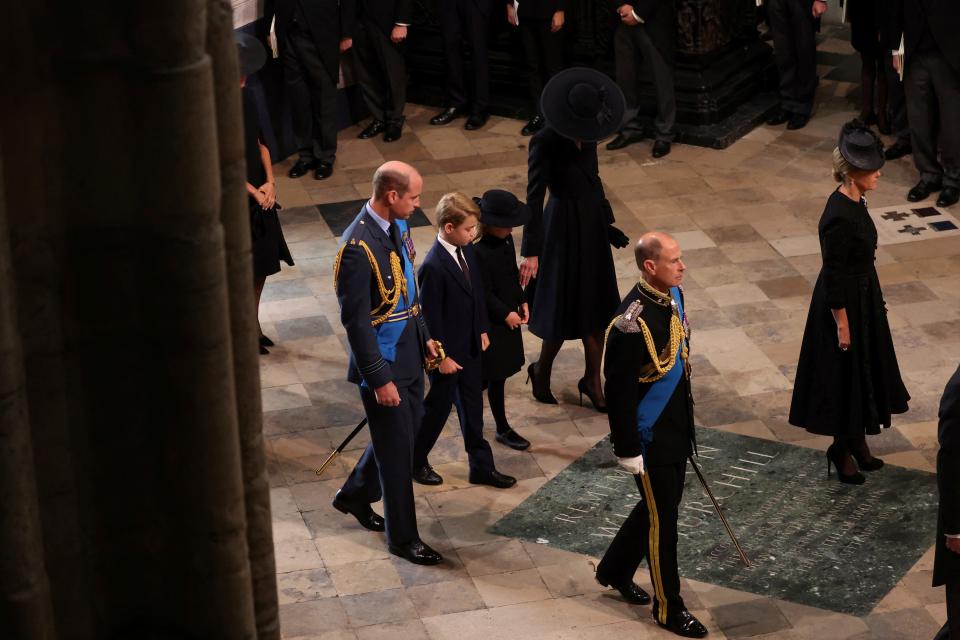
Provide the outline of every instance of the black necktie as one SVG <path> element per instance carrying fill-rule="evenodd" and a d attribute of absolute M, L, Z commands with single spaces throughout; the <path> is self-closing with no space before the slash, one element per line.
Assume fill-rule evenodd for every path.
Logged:
<path fill-rule="evenodd" d="M 470 270 L 463 256 L 462 252 L 461 247 L 457 246 L 455 251 L 459 265 L 462 270 L 467 282 L 468 286 L 471 286 Z"/>
<path fill-rule="evenodd" d="M 402 241 L 400 233 L 398 228 L 396 224 L 390 224 L 390 236 L 393 243 L 399 256 L 403 257 L 402 248 Z"/>

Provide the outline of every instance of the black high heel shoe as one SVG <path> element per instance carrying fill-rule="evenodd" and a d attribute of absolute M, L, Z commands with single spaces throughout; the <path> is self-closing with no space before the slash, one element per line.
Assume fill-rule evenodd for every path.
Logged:
<path fill-rule="evenodd" d="M 841 470 L 842 460 L 843 453 L 836 449 L 835 445 L 831 444 L 826 451 L 827 465 L 827 476 L 830 477 L 830 473 L 831 463 L 836 469 L 839 482 L 846 484 L 860 485 L 865 483 L 865 477 L 859 472 L 849 475 L 843 474 Z"/>
<path fill-rule="evenodd" d="M 262 334 L 259 337 L 259 342 L 260 346 L 265 347 L 272 347 L 276 344 L 269 338 Z"/>
<path fill-rule="evenodd" d="M 544 391 L 538 388 L 538 384 L 537 361 L 529 365 L 527 369 L 528 377 L 526 383 L 532 383 L 532 394 L 537 401 L 547 404 L 558 404 L 558 402 L 549 389 L 549 387 Z"/>
<path fill-rule="evenodd" d="M 851 446 L 850 451 L 857 463 L 860 470 L 869 472 L 878 470 L 884 466 L 884 462 L 882 459 L 872 456 L 868 459 L 861 453 Z"/>
<path fill-rule="evenodd" d="M 577 385 L 579 393 L 580 406 L 583 406 L 583 395 L 586 394 L 595 408 L 595 410 L 601 413 L 607 413 L 607 405 L 599 405 L 597 399 L 593 394 L 587 385 L 585 378 L 581 378 Z"/>

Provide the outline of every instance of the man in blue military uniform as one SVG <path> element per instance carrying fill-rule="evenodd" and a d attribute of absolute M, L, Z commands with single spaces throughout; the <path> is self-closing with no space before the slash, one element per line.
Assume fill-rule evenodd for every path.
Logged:
<path fill-rule="evenodd" d="M 386 531 L 389 552 L 417 564 L 436 564 L 442 561 L 441 555 L 419 540 L 412 484 L 413 441 L 422 416 L 424 359 L 436 359 L 439 353 L 420 312 L 413 266 L 415 253 L 406 222 L 418 206 L 424 180 L 412 166 L 396 161 L 383 164 L 373 175 L 373 195 L 344 233 L 334 266 L 334 284 L 350 348 L 348 380 L 357 383 L 370 428 L 371 442 L 333 501 L 334 508 L 353 515 L 367 530 Z M 383 497 L 385 518 L 374 513 L 370 505 Z"/>
<path fill-rule="evenodd" d="M 632 580 L 642 558 L 647 557 L 654 592 L 653 617 L 658 625 L 680 636 L 698 638 L 707 635 L 707 629 L 687 610 L 681 597 L 677 561 L 677 518 L 684 485 L 686 464 L 695 447 L 693 411 L 687 363 L 689 328 L 684 311 L 681 284 L 685 269 L 679 244 L 666 233 L 648 232 L 640 238 L 634 252 L 642 277 L 625 297 L 608 331 L 605 355 L 605 389 L 612 444 L 620 465 L 634 475 L 642 498 L 619 530 L 597 568 L 596 577 L 601 584 L 616 588 L 629 603 L 646 604 L 651 598 Z"/>

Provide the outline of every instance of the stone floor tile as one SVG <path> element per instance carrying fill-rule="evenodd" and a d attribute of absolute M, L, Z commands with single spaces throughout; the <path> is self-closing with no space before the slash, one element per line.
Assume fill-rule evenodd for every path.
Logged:
<path fill-rule="evenodd" d="M 458 553 L 468 573 L 474 577 L 509 571 L 514 571 L 534 568 L 533 562 L 520 541 L 502 539 L 482 544 L 466 547 L 458 548 Z"/>
<path fill-rule="evenodd" d="M 865 620 L 872 638 L 880 640 L 928 640 L 934 636 L 939 629 L 942 623 L 937 623 L 925 608 L 919 607 L 868 616 Z"/>
<path fill-rule="evenodd" d="M 288 604 L 333 597 L 337 595 L 337 591 L 334 586 L 328 573 L 325 569 L 310 569 L 277 574 L 279 605 Z"/>
<path fill-rule="evenodd" d="M 322 631 L 306 635 L 289 636 L 284 633 L 282 636 L 285 640 L 356 640 L 357 638 L 355 631 L 348 629 L 338 629 L 330 631 Z"/>
<path fill-rule="evenodd" d="M 387 558 L 389 554 L 384 543 L 382 534 L 365 531 L 360 531 L 316 539 L 317 548 L 326 567 L 332 569 L 338 566 L 359 562 L 365 562 Z"/>
<path fill-rule="evenodd" d="M 482 575 L 473 577 L 473 582 L 484 603 L 488 607 L 496 607 L 540 600 L 545 600 L 551 598 L 551 594 L 547 589 L 536 568 L 524 570 Z"/>
<path fill-rule="evenodd" d="M 606 593 L 612 597 L 620 597 L 617 592 L 601 585 L 596 581 L 594 565 L 585 559 L 554 564 L 537 565 L 537 569 L 543 582 L 553 597 L 567 597 L 589 593 L 598 592 Z"/>
<path fill-rule="evenodd" d="M 747 601 L 712 607 L 710 613 L 718 628 L 722 630 L 728 638 L 745 638 L 763 634 L 768 634 L 789 629 L 790 624 L 780 611 L 775 604 L 765 599 L 755 599 Z"/>
<path fill-rule="evenodd" d="M 456 578 L 458 579 L 434 582 L 408 587 L 406 591 L 420 618 L 424 618 L 466 611 L 470 611 L 484 608 L 485 604 L 473 581 L 468 578 Z"/>
<path fill-rule="evenodd" d="M 264 388 L 261 393 L 263 410 L 266 412 L 308 406 L 311 404 L 308 394 L 302 383 L 293 384 L 268 388 Z"/>
<path fill-rule="evenodd" d="M 425 628 L 420 620 L 410 620 L 402 622 L 378 624 L 359 628 L 356 632 L 358 640 L 430 640 Z"/>
<path fill-rule="evenodd" d="M 455 551 L 443 550 L 443 556 L 444 560 L 440 565 L 432 566 L 417 565 L 392 555 L 390 559 L 401 580 L 404 587 L 412 587 L 443 582 L 449 582 L 459 580 L 469 580 L 469 575 L 464 568 L 463 563 Z"/>
<path fill-rule="evenodd" d="M 277 542 L 274 546 L 276 565 L 277 574 L 310 569 L 319 569 L 325 567 L 313 540 L 302 539 L 285 542 Z"/>
<path fill-rule="evenodd" d="M 311 637 L 322 632 L 327 632 L 345 628 L 349 624 L 340 598 L 323 598 L 299 603 L 284 604 L 279 607 L 281 626 L 284 638 L 303 636 Z"/>
<path fill-rule="evenodd" d="M 400 577 L 390 559 L 383 559 L 346 564 L 331 567 L 329 573 L 337 594 L 341 596 L 352 595 L 398 588 L 402 586 Z"/>
<path fill-rule="evenodd" d="M 401 588 L 393 589 L 339 597 L 348 618 L 351 627 L 360 627 L 370 625 L 417 619 L 417 613 L 405 590 Z"/>

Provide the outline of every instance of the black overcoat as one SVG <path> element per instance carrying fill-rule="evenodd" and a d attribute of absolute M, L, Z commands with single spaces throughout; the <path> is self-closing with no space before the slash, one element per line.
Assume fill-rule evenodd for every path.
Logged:
<path fill-rule="evenodd" d="M 583 142 L 580 148 L 548 126 L 533 136 L 529 144 L 527 201 L 532 216 L 524 228 L 521 255 L 539 257 L 539 269 L 531 306 L 530 331 L 545 340 L 577 339 L 604 331 L 620 302 L 608 228 L 614 221 L 612 210 L 605 196 L 599 174 L 596 143 Z M 549 188 L 550 198 L 544 208 L 545 193 Z"/>
<path fill-rule="evenodd" d="M 524 301 L 524 294 L 519 282 L 519 271 L 517 266 L 515 246 L 511 235 L 503 239 L 486 233 L 475 245 L 484 290 L 490 328 L 489 334 L 490 346 L 483 354 L 483 379 L 488 380 L 504 380 L 521 370 L 525 360 L 521 328 L 511 329 L 504 320 L 511 311 L 520 314 L 520 306 Z"/>
<path fill-rule="evenodd" d="M 940 404 L 938 437 L 940 448 L 937 458 L 937 479 L 940 498 L 933 578 L 933 585 L 937 586 L 960 580 L 960 555 L 947 549 L 944 534 L 960 534 L 960 366 L 946 385 Z"/>
<path fill-rule="evenodd" d="M 855 202 L 837 190 L 829 198 L 819 224 L 819 234 L 823 264 L 814 288 L 801 346 L 789 418 L 790 423 L 821 435 L 835 435 L 857 438 L 865 434 L 879 434 L 881 425 L 889 428 L 892 414 L 905 413 L 909 396 L 901 378 L 887 318 L 886 307 L 874 265 L 878 233 L 863 201 Z M 836 324 L 831 309 L 846 309 L 852 346 L 845 352 L 839 349 Z"/>
<path fill-rule="evenodd" d="M 357 0 L 358 16 L 375 25 L 388 36 L 396 24 L 410 25 L 412 20 L 412 0 Z"/>
<path fill-rule="evenodd" d="M 960 38 L 956 37 L 960 29 L 960 3 L 955 0 L 890 0 L 893 4 L 886 44 L 889 50 L 896 50 L 899 46 L 902 35 L 905 47 L 905 60 L 908 65 L 913 58 L 913 53 L 921 42 L 923 35 L 927 30 L 946 61 L 956 72 L 960 73 Z"/>

